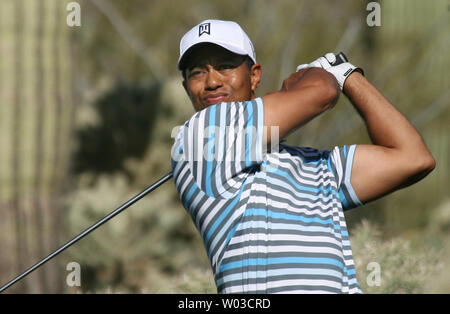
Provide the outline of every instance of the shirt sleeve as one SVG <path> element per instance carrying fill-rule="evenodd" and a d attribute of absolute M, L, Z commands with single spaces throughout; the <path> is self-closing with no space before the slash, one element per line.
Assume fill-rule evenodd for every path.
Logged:
<path fill-rule="evenodd" d="M 351 181 L 351 177 L 353 161 L 356 145 L 346 146 L 336 146 L 332 151 L 329 156 L 329 166 L 334 174 L 336 178 L 339 197 L 343 206 L 343 209 L 346 210 L 354 208 L 363 205 L 356 194 L 352 186 Z"/>
<path fill-rule="evenodd" d="M 263 103 L 261 97 L 250 101 L 242 102 L 221 103 L 209 107 L 195 114 L 187 123 L 183 135 L 183 152 L 198 186 L 209 196 L 216 197 L 231 198 L 238 192 L 249 173 L 263 161 L 263 138 L 264 118 Z"/>

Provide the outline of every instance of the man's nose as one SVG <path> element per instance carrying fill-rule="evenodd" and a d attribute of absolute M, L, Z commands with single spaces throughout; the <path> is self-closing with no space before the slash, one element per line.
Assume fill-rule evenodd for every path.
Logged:
<path fill-rule="evenodd" d="M 214 90 L 222 86 L 222 82 L 220 73 L 217 72 L 214 68 L 210 68 L 207 72 L 206 80 L 206 84 L 205 88 L 208 90 Z"/>

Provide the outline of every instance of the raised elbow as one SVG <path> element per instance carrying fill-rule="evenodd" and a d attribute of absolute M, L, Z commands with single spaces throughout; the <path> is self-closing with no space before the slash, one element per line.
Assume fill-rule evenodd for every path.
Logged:
<path fill-rule="evenodd" d="M 414 164 L 414 168 L 413 170 L 414 174 L 422 178 L 429 174 L 430 173 L 434 170 L 436 166 L 436 162 L 433 156 L 429 153 L 425 154 L 421 155 L 423 156 L 416 156 L 416 160 Z"/>
<path fill-rule="evenodd" d="M 436 161 L 432 155 L 431 154 L 427 154 L 429 155 L 423 159 L 422 164 L 422 171 L 424 171 L 427 173 L 429 173 L 435 169 L 436 165 Z"/>
<path fill-rule="evenodd" d="M 406 175 L 404 181 L 400 184 L 399 188 L 403 188 L 411 185 L 421 180 L 427 176 L 431 172 L 432 172 L 436 165 L 435 159 L 429 153 L 421 156 L 415 156 L 413 161 L 411 160 L 411 156 L 403 161 L 401 165 L 405 165 L 404 170 L 405 170 L 404 174 Z"/>

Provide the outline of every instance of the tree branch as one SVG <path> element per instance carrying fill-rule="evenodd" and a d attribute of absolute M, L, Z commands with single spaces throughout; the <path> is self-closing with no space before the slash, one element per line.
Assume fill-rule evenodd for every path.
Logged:
<path fill-rule="evenodd" d="M 155 79 L 159 82 L 164 81 L 167 76 L 167 71 L 162 68 L 157 60 L 152 56 L 151 52 L 142 41 L 138 38 L 125 19 L 120 14 L 110 1 L 104 0 L 90 0 L 107 18 L 122 38 L 130 47 L 144 62 L 152 73 Z"/>

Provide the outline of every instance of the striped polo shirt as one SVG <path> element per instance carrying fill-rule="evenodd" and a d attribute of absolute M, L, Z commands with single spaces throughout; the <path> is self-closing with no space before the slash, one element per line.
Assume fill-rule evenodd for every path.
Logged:
<path fill-rule="evenodd" d="M 343 211 L 361 205 L 350 183 L 351 172 L 355 145 L 336 147 L 330 151 L 281 144 L 275 149 L 263 151 L 264 117 L 264 106 L 261 97 L 250 101 L 216 104 L 196 113 L 178 129 L 172 149 L 172 165 L 176 189 L 183 204 L 201 235 L 211 264 L 218 293 L 361 293 L 356 277 L 350 242 Z"/>

